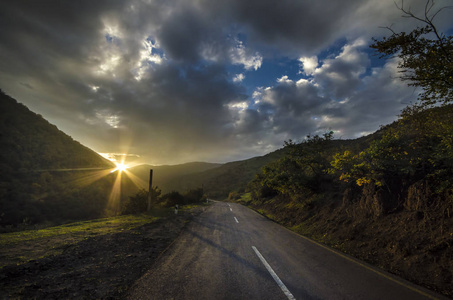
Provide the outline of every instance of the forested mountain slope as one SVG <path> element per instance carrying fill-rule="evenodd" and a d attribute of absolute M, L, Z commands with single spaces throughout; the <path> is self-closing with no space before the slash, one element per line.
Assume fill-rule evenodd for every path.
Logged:
<path fill-rule="evenodd" d="M 25 106 L 0 91 L 0 141 L 1 145 L 0 152 L 0 166 L 2 170 L 14 171 L 23 170 L 55 169 L 66 168 L 99 167 L 113 167 L 112 163 L 90 149 L 82 145 L 58 129 L 56 126 L 51 124 L 39 115 L 32 112 Z"/>
<path fill-rule="evenodd" d="M 185 191 L 194 188 L 202 187 L 207 195 L 212 198 L 224 199 L 227 198 L 230 192 L 244 191 L 248 183 L 262 167 L 271 162 L 279 159 L 284 156 L 285 150 L 280 149 L 266 155 L 245 160 L 227 163 L 211 169 L 201 172 L 180 176 L 163 183 L 161 187 L 163 191 Z"/>
<path fill-rule="evenodd" d="M 114 168 L 114 164 L 93 151 L 77 142 L 40 116 L 32 112 L 25 106 L 19 103 L 14 99 L 0 92 L 0 169 L 0 224 L 5 231 L 22 224 L 27 225 L 45 222 L 62 222 L 67 220 L 84 219 L 103 215 L 114 179 L 107 170 L 105 176 L 95 175 L 103 170 Z M 96 170 L 83 170 L 88 168 Z"/>

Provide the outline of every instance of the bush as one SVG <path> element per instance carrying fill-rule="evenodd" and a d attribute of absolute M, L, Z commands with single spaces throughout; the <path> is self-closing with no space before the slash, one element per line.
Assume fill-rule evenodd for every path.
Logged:
<path fill-rule="evenodd" d="M 123 203 L 121 211 L 122 214 L 132 214 L 144 212 L 147 210 L 148 194 L 147 190 L 141 189 L 136 195 L 129 197 L 129 199 Z"/>
<path fill-rule="evenodd" d="M 147 211 L 148 202 L 148 198 L 149 192 L 143 189 L 133 196 L 129 197 L 129 199 L 122 204 L 121 210 L 121 214 L 133 214 L 145 212 Z M 152 200 L 156 203 L 160 202 L 160 198 L 161 190 L 157 187 L 152 187 Z"/>
<path fill-rule="evenodd" d="M 166 207 L 171 207 L 176 205 L 177 204 L 182 205 L 180 204 L 184 204 L 184 196 L 179 193 L 180 192 L 174 191 L 173 191 L 162 196 L 161 206 Z"/>

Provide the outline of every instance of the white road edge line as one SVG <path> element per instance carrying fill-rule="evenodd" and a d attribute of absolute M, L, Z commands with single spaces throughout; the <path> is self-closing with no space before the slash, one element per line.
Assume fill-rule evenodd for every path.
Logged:
<path fill-rule="evenodd" d="M 295 300 L 295 298 L 292 294 L 280 279 L 258 250 L 255 246 L 252 246 L 252 248 L 255 252 L 256 254 L 264 265 L 275 281 L 289 300 Z"/>
<path fill-rule="evenodd" d="M 231 213 L 232 211 L 232 209 L 230 208 Z"/>
<path fill-rule="evenodd" d="M 239 223 L 238 219 L 235 217 L 234 218 L 237 223 Z"/>

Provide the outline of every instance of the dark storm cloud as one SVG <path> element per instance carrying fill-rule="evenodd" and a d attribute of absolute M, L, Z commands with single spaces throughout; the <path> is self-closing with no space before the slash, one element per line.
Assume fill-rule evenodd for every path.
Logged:
<path fill-rule="evenodd" d="M 105 9 L 106 1 L 70 1 L 66 2 L 56 1 L 22 1 L 6 1 L 2 2 L 0 17 L 1 26 L 0 35 L 2 42 L 2 50 L 16 57 L 14 68 L 10 68 L 11 71 L 28 71 L 32 70 L 38 72 L 40 68 L 51 67 L 52 60 L 67 57 L 73 57 L 80 58 L 88 54 L 89 48 L 94 38 L 98 34 L 97 29 L 101 26 L 100 13 Z M 122 8 L 114 0 L 107 4 L 114 9 Z"/>
<path fill-rule="evenodd" d="M 362 51 L 370 37 L 379 31 L 378 25 L 390 25 L 400 15 L 392 1 L 357 0 L 337 1 L 250 0 L 146 1 L 15 1 L 0 2 L 0 87 L 78 140 L 100 152 L 133 152 L 155 163 L 173 163 L 194 160 L 228 160 L 263 154 L 282 145 L 282 140 L 301 137 L 330 127 L 340 130 L 344 136 L 350 137 L 374 130 L 384 122 L 391 121 L 403 104 L 417 95 L 407 95 L 408 90 L 391 77 L 396 64 L 389 64 L 370 73 L 368 56 Z M 232 81 L 239 74 L 230 72 L 232 64 L 245 77 L 260 68 L 264 61 L 289 56 L 293 58 L 316 55 L 339 38 L 346 43 L 338 56 L 325 59 L 305 79 L 284 77 L 280 74 L 274 74 L 280 80 L 269 87 L 256 88 L 254 96 L 246 94 L 244 83 Z"/>
<path fill-rule="evenodd" d="M 278 52 L 289 56 L 306 55 L 318 52 L 337 40 L 345 37 L 354 39 L 360 36 L 367 38 L 388 33 L 378 27 L 392 25 L 395 30 L 406 30 L 414 26 L 410 21 L 396 23 L 401 14 L 395 7 L 395 1 L 356 0 L 334 1 L 327 0 L 323 1 L 263 0 L 250 0 L 246 1 L 238 0 L 222 1 L 220 5 L 211 3 L 216 1 L 205 0 L 205 5 L 211 14 L 223 15 L 234 22 L 242 30 L 249 35 L 250 44 L 257 44 L 266 48 L 272 53 Z M 423 15 L 424 3 L 420 5 L 417 1 L 404 1 L 406 9 L 410 7 L 412 12 L 418 15 Z M 447 6 L 448 0 L 437 2 L 437 7 Z M 445 15 L 440 18 L 444 20 L 449 18 Z M 441 19 L 439 23 L 446 24 Z"/>
<path fill-rule="evenodd" d="M 312 52 L 324 46 L 336 39 L 338 30 L 342 30 L 346 24 L 347 16 L 351 11 L 351 7 L 360 7 L 364 2 L 360 0 L 342 1 L 300 1 L 284 0 L 276 2 L 269 0 L 257 0 L 245 1 L 237 0 L 226 2 L 227 9 L 231 14 L 232 18 L 239 21 L 244 27 L 252 32 L 252 40 L 271 46 L 275 45 L 280 51 L 283 49 L 291 53 Z"/>
<path fill-rule="evenodd" d="M 332 101 L 328 98 L 319 96 L 319 89 L 307 81 L 303 81 L 295 82 L 286 78 L 281 78 L 276 86 L 263 90 L 258 97 L 258 110 L 272 120 L 271 130 L 275 135 L 280 135 L 286 139 L 292 138 L 295 139 L 302 139 L 307 133 L 318 131 L 317 125 L 314 119 L 322 114 L 324 109 Z"/>
<path fill-rule="evenodd" d="M 164 21 L 158 34 L 161 44 L 171 58 L 182 61 L 189 62 L 196 62 L 200 57 L 200 47 L 203 41 L 206 37 L 205 35 L 212 27 L 202 19 L 204 17 L 189 7 L 185 9 L 179 9 L 171 15 L 172 16 Z"/>

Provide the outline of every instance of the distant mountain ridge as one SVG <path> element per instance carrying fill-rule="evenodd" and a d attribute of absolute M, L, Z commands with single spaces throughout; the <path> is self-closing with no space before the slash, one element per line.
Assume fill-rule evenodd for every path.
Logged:
<path fill-rule="evenodd" d="M 213 168 L 198 172 L 179 176 L 167 181 L 163 183 L 161 187 L 163 191 L 170 191 L 174 190 L 183 192 L 190 189 L 203 187 L 206 194 L 210 197 L 221 199 L 225 199 L 230 192 L 244 190 L 249 182 L 254 178 L 255 174 L 259 172 L 262 167 L 271 162 L 282 158 L 287 150 L 280 149 L 266 155 L 251 158 L 245 160 L 226 163 Z"/>
<path fill-rule="evenodd" d="M 154 170 L 153 171 L 153 186 L 157 186 L 161 189 L 163 186 L 167 187 L 167 183 L 177 179 L 177 178 L 191 174 L 197 173 L 216 168 L 222 165 L 217 163 L 197 162 L 193 162 L 189 163 L 174 165 L 166 165 L 156 166 L 145 164 L 140 165 L 129 168 L 127 170 L 147 183 L 149 179 L 150 169 Z M 170 187 L 169 189 L 164 189 L 163 192 L 165 193 L 174 190 Z"/>
<path fill-rule="evenodd" d="M 207 196 L 222 199 L 226 198 L 231 191 L 237 191 L 244 190 L 248 184 L 261 169 L 265 165 L 281 158 L 285 155 L 286 149 L 280 149 L 268 154 L 240 161 L 231 162 L 223 164 L 200 162 L 194 162 L 177 165 L 170 165 L 154 166 L 145 164 L 129 168 L 128 171 L 148 183 L 150 169 L 153 169 L 153 186 L 158 186 L 164 194 L 173 191 L 177 191 L 182 193 L 188 190 L 203 187 Z"/>

